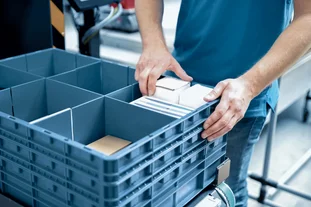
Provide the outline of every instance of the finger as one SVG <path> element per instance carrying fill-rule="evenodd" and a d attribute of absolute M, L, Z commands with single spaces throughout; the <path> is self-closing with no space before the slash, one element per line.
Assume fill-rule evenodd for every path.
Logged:
<path fill-rule="evenodd" d="M 215 133 L 210 135 L 208 138 L 209 142 L 210 141 L 216 140 L 215 139 L 220 137 L 226 134 L 231 131 L 238 121 L 237 116 L 234 116 L 231 120 L 229 124 L 225 127 L 219 131 Z"/>
<path fill-rule="evenodd" d="M 189 82 L 193 80 L 193 78 L 186 73 L 181 67 L 179 63 L 175 60 L 174 60 L 171 66 L 170 70 L 174 72 L 178 77 L 185 81 L 189 81 Z"/>
<path fill-rule="evenodd" d="M 225 100 L 221 100 L 221 101 L 217 106 L 215 110 L 207 119 L 203 125 L 203 128 L 206 130 L 225 115 L 229 108 L 229 104 Z"/>
<path fill-rule="evenodd" d="M 136 66 L 135 75 L 135 80 L 138 81 L 139 81 L 140 72 L 142 71 L 143 63 L 142 65 L 141 61 L 139 61 Z"/>
<path fill-rule="evenodd" d="M 138 81 L 139 80 L 140 70 L 140 69 L 137 65 L 135 72 L 135 80 Z"/>
<path fill-rule="evenodd" d="M 202 134 L 202 138 L 206 138 L 215 133 L 226 127 L 230 122 L 233 117 L 234 117 L 234 113 L 230 110 L 228 110 L 222 118 L 221 118 L 210 127 L 205 130 Z"/>
<path fill-rule="evenodd" d="M 156 83 L 158 79 L 161 75 L 166 69 L 166 66 L 165 65 L 161 65 L 159 66 L 158 66 L 152 69 L 149 75 L 148 80 L 148 95 L 150 96 L 154 94 L 156 89 Z"/>
<path fill-rule="evenodd" d="M 147 86 L 148 82 L 148 77 L 151 70 L 151 68 L 149 67 L 147 68 L 146 68 L 142 71 L 141 72 L 139 78 L 139 84 L 140 90 L 143 95 L 148 95 L 148 87 L 147 89 L 148 85 Z"/>
<path fill-rule="evenodd" d="M 212 101 L 220 97 L 223 92 L 227 86 L 228 83 L 226 79 L 225 81 L 223 81 L 219 82 L 211 92 L 204 97 L 204 99 L 207 103 L 208 102 Z"/>

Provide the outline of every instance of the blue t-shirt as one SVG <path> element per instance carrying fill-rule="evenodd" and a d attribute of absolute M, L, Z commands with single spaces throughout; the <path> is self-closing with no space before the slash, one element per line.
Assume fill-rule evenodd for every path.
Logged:
<path fill-rule="evenodd" d="M 210 85 L 216 85 L 218 82 L 228 78 L 236 78 L 243 74 L 248 70 L 262 57 L 266 54 L 282 31 L 287 27 L 291 19 L 293 7 L 293 0 L 183 0 L 180 9 L 173 54 L 184 70 L 198 82 Z M 252 101 L 244 117 L 267 116 L 267 105 L 274 109 L 278 99 L 278 84 L 276 80 L 272 85 L 268 87 L 258 96 Z"/>

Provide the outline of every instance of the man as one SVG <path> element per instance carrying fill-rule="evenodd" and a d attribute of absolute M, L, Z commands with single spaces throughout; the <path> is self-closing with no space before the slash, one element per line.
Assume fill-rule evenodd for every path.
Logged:
<path fill-rule="evenodd" d="M 205 97 L 206 102 L 222 97 L 213 114 L 205 122 L 202 137 L 211 140 L 228 133 L 228 146 L 227 153 L 232 162 L 230 176 L 227 182 L 235 193 L 237 206 L 247 206 L 247 186 L 246 181 L 248 168 L 254 144 L 256 143 L 263 127 L 268 110 L 275 108 L 278 97 L 278 85 L 276 80 L 311 47 L 311 0 L 305 0 L 244 0 L 182 0 L 178 22 L 173 55 L 169 53 L 164 40 L 161 23 L 163 12 L 163 0 L 136 0 L 136 11 L 143 43 L 143 52 L 136 69 L 135 79 L 139 81 L 141 92 L 146 95 L 154 94 L 156 80 L 166 71 L 171 74 L 175 74 L 180 78 L 187 81 L 193 80 L 203 83 L 216 86 L 212 92 Z M 288 26 L 292 17 L 293 5 L 295 15 L 292 23 Z"/>

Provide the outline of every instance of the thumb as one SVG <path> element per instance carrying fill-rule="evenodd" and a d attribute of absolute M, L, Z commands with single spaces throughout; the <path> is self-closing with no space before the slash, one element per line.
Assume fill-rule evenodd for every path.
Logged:
<path fill-rule="evenodd" d="M 204 99 L 207 103 L 208 102 L 212 101 L 220 97 L 223 92 L 227 86 L 227 81 L 223 81 L 219 82 L 211 92 L 204 97 Z"/>
<path fill-rule="evenodd" d="M 171 70 L 181 79 L 185 81 L 189 81 L 189 82 L 193 80 L 193 78 L 186 73 L 181 67 L 179 63 L 175 60 L 173 61 L 175 62 L 173 62 Z"/>

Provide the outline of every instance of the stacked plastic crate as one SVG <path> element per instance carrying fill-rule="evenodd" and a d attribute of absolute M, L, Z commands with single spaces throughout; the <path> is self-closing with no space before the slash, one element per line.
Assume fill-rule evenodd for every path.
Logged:
<path fill-rule="evenodd" d="M 0 61 L 0 122 L 0 192 L 10 196 L 27 206 L 82 206 L 86 207 L 109 206 L 124 206 L 128 207 L 139 206 L 183 206 L 192 198 L 215 180 L 217 168 L 225 159 L 226 138 L 222 137 L 211 143 L 201 139 L 202 124 L 209 115 L 211 108 L 215 103 L 207 104 L 182 118 L 177 119 L 138 107 L 129 103 L 142 96 L 133 78 L 135 70 L 125 66 L 55 49 L 50 49 Z M 88 144 L 106 135 L 111 135 L 129 140 L 132 144 L 109 157 L 87 147 Z"/>

